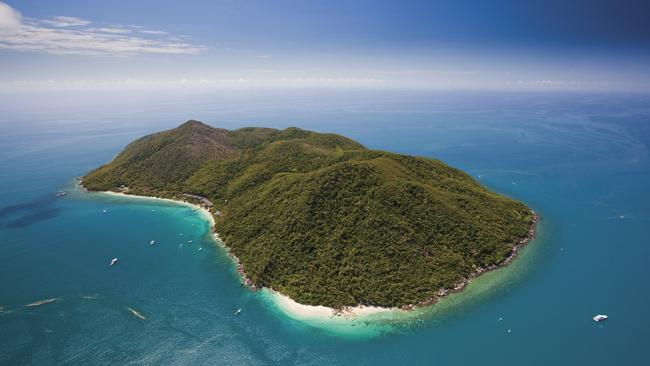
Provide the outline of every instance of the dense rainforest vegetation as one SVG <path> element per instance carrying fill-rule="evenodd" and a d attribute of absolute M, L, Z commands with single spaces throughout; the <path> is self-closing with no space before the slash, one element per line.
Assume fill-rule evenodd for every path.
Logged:
<path fill-rule="evenodd" d="M 111 162 L 87 174 L 82 180 L 86 189 L 99 191 L 128 189 L 128 193 L 183 199 L 185 194 L 203 196 L 213 202 L 217 230 L 226 244 L 239 259 L 248 278 L 259 286 L 270 287 L 304 304 L 323 305 L 337 308 L 361 304 L 391 307 L 417 303 L 433 296 L 441 289 L 450 289 L 478 270 L 501 264 L 511 253 L 516 243 L 527 236 L 534 216 L 524 204 L 485 189 L 466 174 L 437 160 L 366 149 L 357 142 L 338 135 L 318 133 L 292 128 L 281 130 L 262 128 L 245 128 L 232 131 L 214 128 L 197 121 L 189 121 L 176 128 L 143 137 L 130 144 Z"/>

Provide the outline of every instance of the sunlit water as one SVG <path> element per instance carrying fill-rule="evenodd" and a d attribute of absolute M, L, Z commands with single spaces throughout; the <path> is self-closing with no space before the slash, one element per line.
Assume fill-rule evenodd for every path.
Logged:
<path fill-rule="evenodd" d="M 650 287 L 650 241 L 647 229 L 650 219 L 650 97 L 637 95 L 483 94 L 332 92 L 253 93 L 243 91 L 207 94 L 3 94 L 0 103 L 0 364 L 246 364 L 390 364 L 535 364 L 650 364 L 646 347 L 650 339 Z M 281 128 L 292 126 L 347 135 L 371 148 L 439 158 L 468 172 L 488 187 L 526 202 L 543 215 L 539 236 L 510 267 L 484 275 L 463 292 L 426 309 L 352 321 L 301 322 L 284 315 L 264 293 L 252 293 L 240 286 L 232 261 L 210 236 L 208 223 L 189 208 L 166 203 L 127 199 L 75 192 L 73 178 L 111 159 L 124 145 L 143 134 L 172 127 L 192 117 L 225 129 L 253 125 Z M 590 319 L 600 312 L 611 317 L 602 324 Z M 59 189 L 71 192 L 66 197 L 55 197 Z M 53 300 L 36 306 L 24 306 L 43 300 Z M 113 257 L 120 259 L 115 266 L 108 266 Z"/>

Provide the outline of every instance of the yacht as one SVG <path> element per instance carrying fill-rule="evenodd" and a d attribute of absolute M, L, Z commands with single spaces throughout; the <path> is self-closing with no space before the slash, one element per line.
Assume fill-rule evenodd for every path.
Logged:
<path fill-rule="evenodd" d="M 593 317 L 593 319 L 594 321 L 599 322 L 609 319 L 607 315 L 599 314 Z"/>
<path fill-rule="evenodd" d="M 110 262 L 110 266 L 112 266 L 116 264 L 118 260 L 118 258 L 113 258 Z"/>

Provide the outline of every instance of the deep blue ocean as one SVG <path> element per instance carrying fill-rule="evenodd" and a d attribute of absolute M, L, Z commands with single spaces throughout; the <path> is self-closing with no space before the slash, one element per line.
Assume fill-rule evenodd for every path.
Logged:
<path fill-rule="evenodd" d="M 87 93 L 65 92 L 0 94 L 0 365 L 172 364 L 177 365 L 471 365 L 650 365 L 650 167 L 650 96 L 613 94 L 320 91 L 251 92 L 242 90 L 219 93 Z M 189 208 L 160 202 L 130 200 L 77 192 L 74 178 L 111 159 L 130 141 L 147 133 L 172 128 L 190 118 L 228 129 L 250 126 L 282 128 L 291 126 L 346 135 L 371 148 L 437 158 L 464 170 L 493 190 L 520 199 L 543 215 L 538 236 L 512 265 L 477 280 L 464 292 L 411 316 L 380 324 L 352 322 L 345 330 L 299 322 L 278 311 L 263 295 L 241 288 L 230 258 L 209 236 L 209 224 Z M 610 315 L 606 322 L 596 323 L 590 318 L 599 313 Z M 112 257 L 120 258 L 116 267 L 107 265 Z M 56 195 L 60 189 L 69 192 L 64 198 Z"/>

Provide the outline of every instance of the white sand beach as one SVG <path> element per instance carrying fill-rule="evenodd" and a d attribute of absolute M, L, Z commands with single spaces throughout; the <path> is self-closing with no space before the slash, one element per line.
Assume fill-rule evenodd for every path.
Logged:
<path fill-rule="evenodd" d="M 347 307 L 342 310 L 337 310 L 333 308 L 322 306 L 317 306 L 300 304 L 289 297 L 271 289 L 266 289 L 262 291 L 267 291 L 270 298 L 278 308 L 287 315 L 295 319 L 304 320 L 322 320 L 332 318 L 354 319 L 359 317 L 376 314 L 402 311 L 396 308 L 387 308 L 368 306 Z"/>
<path fill-rule="evenodd" d="M 187 206 L 197 210 L 197 212 L 201 212 L 202 216 L 210 222 L 210 229 L 214 228 L 215 222 L 213 215 L 206 209 L 202 206 L 185 201 L 181 200 L 176 200 L 167 198 L 147 196 L 135 195 L 109 191 L 104 191 L 95 193 L 101 194 L 130 199 L 153 200 L 159 201 L 163 201 Z"/>

